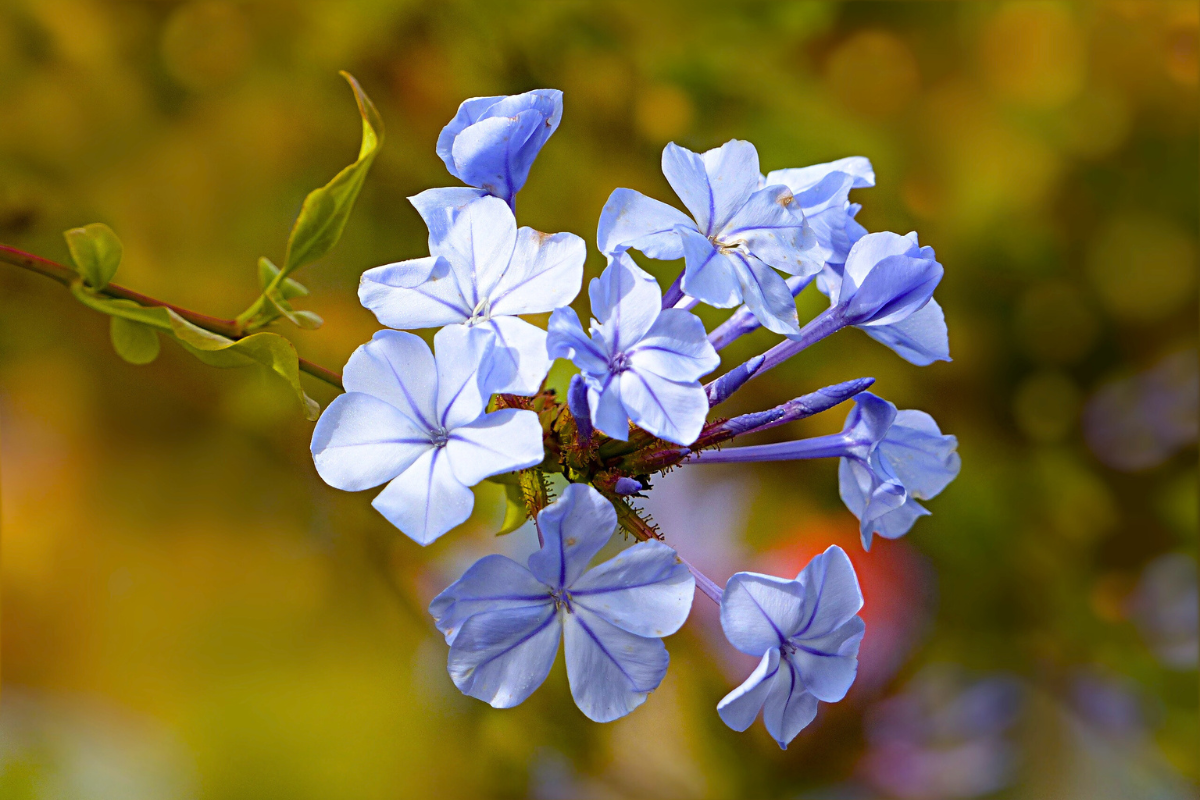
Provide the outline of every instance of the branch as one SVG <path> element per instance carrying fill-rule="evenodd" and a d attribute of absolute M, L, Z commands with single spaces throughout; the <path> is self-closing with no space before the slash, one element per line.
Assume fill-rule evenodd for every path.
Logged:
<path fill-rule="evenodd" d="M 246 335 L 234 320 L 215 317 L 203 314 L 150 297 L 110 282 L 99 293 L 113 298 L 129 300 L 147 307 L 164 307 L 170 309 L 191 324 L 234 340 L 241 339 Z M 31 271 L 52 279 L 69 287 L 79 277 L 75 270 L 50 260 L 0 243 L 0 261 Z M 299 370 L 344 391 L 340 374 L 302 358 L 298 358 Z"/>

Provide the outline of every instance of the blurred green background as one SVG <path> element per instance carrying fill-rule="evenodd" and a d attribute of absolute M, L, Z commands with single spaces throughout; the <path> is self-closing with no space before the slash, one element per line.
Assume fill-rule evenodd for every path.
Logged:
<path fill-rule="evenodd" d="M 874 162 L 879 186 L 854 193 L 868 230 L 919 231 L 947 269 L 937 295 L 949 322 L 953 362 L 917 369 L 855 331 L 827 340 L 738 395 L 736 411 L 765 407 L 825 384 L 869 374 L 898 406 L 925 409 L 959 439 L 964 471 L 905 539 L 861 551 L 830 462 L 685 469 L 667 478 L 652 503 L 668 539 L 724 578 L 739 567 L 785 574 L 834 541 L 848 548 L 863 580 L 868 628 L 859 683 L 782 753 L 760 727 L 738 735 L 719 723 L 714 704 L 749 671 L 722 642 L 708 601 L 698 597 L 693 622 L 667 641 L 673 664 L 662 687 L 630 718 L 596 726 L 573 708 L 560 661 L 547 684 L 519 709 L 500 712 L 458 694 L 445 672 L 445 648 L 423 607 L 479 553 L 528 548 L 528 530 L 495 542 L 502 494 L 482 485 L 471 522 L 423 550 L 370 510 L 370 494 L 346 495 L 319 482 L 307 450 L 311 430 L 283 385 L 258 372 L 208 369 L 168 342 L 156 363 L 135 368 L 111 352 L 106 322 L 46 279 L 0 264 L 0 460 L 4 685 L 0 708 L 0 796 L 7 798 L 777 797 L 1189 797 L 1199 779 L 1196 658 L 1163 660 L 1152 623 L 1157 585 L 1142 569 L 1167 553 L 1195 553 L 1197 470 L 1193 428 L 1140 462 L 1103 449 L 1128 417 L 1099 414 L 1090 439 L 1083 421 L 1092 393 L 1182 352 L 1183 386 L 1194 380 L 1197 321 L 1197 3 L 1159 0 L 1073 3 L 811 2 L 526 2 L 9 0 L 0 7 L 0 242 L 66 262 L 62 229 L 102 220 L 126 245 L 117 283 L 187 307 L 231 318 L 256 296 L 256 257 L 279 258 L 302 197 L 354 158 L 361 126 L 339 69 L 352 71 L 381 109 L 388 137 L 337 250 L 299 275 L 325 328 L 291 334 L 303 355 L 335 369 L 379 326 L 354 295 L 363 269 L 426 253 L 424 228 L 405 196 L 455 183 L 433 152 L 437 134 L 464 98 L 554 86 L 565 91 L 565 114 L 518 200 L 520 224 L 582 235 L 592 247 L 598 211 L 620 185 L 675 203 L 658 165 L 666 141 L 702 151 L 735 137 L 755 143 L 766 171 L 863 154 Z M 882 758 L 879 701 L 923 692 L 945 706 L 963 686 L 1000 677 L 1022 687 L 1011 725 L 914 721 L 911 757 Z M 840 409 L 777 434 L 811 435 L 841 428 Z M 772 342 L 762 331 L 726 351 L 734 364 Z M 677 265 L 643 261 L 666 285 Z M 1195 560 L 1190 582 L 1191 645 L 1195 642 Z M 804 294 L 800 315 L 816 313 L 822 299 Z M 998 759 L 996 782 L 972 785 Z M 333 395 L 314 381 L 309 393 L 325 404 Z M 603 265 L 592 249 L 588 277 Z"/>

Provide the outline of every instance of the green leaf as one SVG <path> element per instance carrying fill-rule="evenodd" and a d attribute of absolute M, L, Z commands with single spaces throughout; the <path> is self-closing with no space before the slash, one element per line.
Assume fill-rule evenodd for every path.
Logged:
<path fill-rule="evenodd" d="M 114 349 L 120 357 L 132 364 L 142 365 L 154 362 L 160 351 L 160 341 L 155 329 L 139 322 L 135 322 L 122 317 L 112 316 L 110 320 L 110 336 Z"/>
<path fill-rule="evenodd" d="M 306 330 L 315 330 L 323 326 L 323 319 L 312 311 L 295 311 L 285 299 L 268 292 L 266 296 L 276 311 L 294 324 Z"/>
<path fill-rule="evenodd" d="M 518 529 L 528 521 L 528 513 L 521 486 L 517 484 L 509 484 L 504 484 L 506 499 L 506 506 L 505 517 L 497 536 L 510 533 Z"/>
<path fill-rule="evenodd" d="M 143 307 L 125 301 L 96 296 L 77 281 L 71 287 L 72 294 L 85 305 L 108 315 L 148 326 L 172 336 L 186 349 L 206 364 L 221 368 L 261 365 L 283 378 L 295 393 L 307 418 L 314 421 L 319 415 L 321 407 L 304 393 L 299 378 L 299 357 L 291 342 L 278 334 L 263 332 L 235 340 L 210 332 L 188 322 L 170 309 L 163 307 Z"/>
<path fill-rule="evenodd" d="M 258 264 L 258 274 L 260 286 L 264 291 L 270 286 L 280 271 L 267 257 L 260 257 Z M 306 296 L 310 293 L 307 288 L 298 282 L 290 278 L 284 278 L 278 288 L 281 295 L 286 301 L 298 297 Z"/>
<path fill-rule="evenodd" d="M 66 242 L 79 273 L 87 284 L 95 289 L 103 289 L 109 282 L 117 270 L 123 254 L 122 244 L 114 232 L 104 223 L 93 223 L 82 227 L 70 229 L 64 232 Z"/>
<path fill-rule="evenodd" d="M 383 141 L 384 131 L 382 121 L 375 107 L 353 76 L 346 72 L 340 72 L 353 89 L 362 121 L 362 137 L 359 155 L 355 162 L 342 170 L 327 184 L 307 195 L 289 238 L 286 255 L 281 275 L 285 277 L 298 268 L 322 257 L 334 247 L 341 235 L 353 205 L 360 191 L 368 171 Z"/>

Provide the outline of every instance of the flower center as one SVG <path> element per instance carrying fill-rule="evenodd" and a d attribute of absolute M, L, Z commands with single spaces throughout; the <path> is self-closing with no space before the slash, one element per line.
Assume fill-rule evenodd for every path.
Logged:
<path fill-rule="evenodd" d="M 449 439 L 450 434 L 447 428 L 439 427 L 429 431 L 430 442 L 437 448 L 441 448 L 445 446 Z"/>
<path fill-rule="evenodd" d="M 569 592 L 565 589 L 551 589 L 550 595 L 553 600 L 556 611 L 564 610 L 568 613 L 572 613 L 573 609 L 571 603 Z"/>
<path fill-rule="evenodd" d="M 473 310 L 471 316 L 466 323 L 469 327 L 482 322 L 490 321 L 490 316 L 491 312 L 490 305 L 490 298 L 486 297 L 478 303 Z"/>
<path fill-rule="evenodd" d="M 620 374 L 630 368 L 629 357 L 625 352 L 619 352 L 610 357 L 608 364 L 609 371 L 614 374 Z"/>

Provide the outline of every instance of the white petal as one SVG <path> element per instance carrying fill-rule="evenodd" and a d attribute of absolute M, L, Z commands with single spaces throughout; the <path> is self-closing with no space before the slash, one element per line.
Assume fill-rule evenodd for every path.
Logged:
<path fill-rule="evenodd" d="M 427 451 L 402 473 L 390 482 L 371 504 L 394 525 L 419 544 L 427 545 L 466 520 L 470 516 L 474 500 L 474 494 L 454 476 L 444 449 L 432 449 Z"/>
<path fill-rule="evenodd" d="M 358 491 L 376 486 L 395 478 L 432 447 L 428 434 L 392 405 L 365 393 L 351 392 L 337 397 L 322 414 L 314 430 L 311 449 L 318 474 L 330 486 L 349 491 Z"/>
<path fill-rule="evenodd" d="M 792 193 L 785 186 L 769 186 L 754 193 L 717 236 L 718 240 L 726 244 L 741 244 L 743 248 L 768 265 L 792 275 L 804 276 L 813 275 L 823 267 L 823 260 L 813 257 L 817 241 Z"/>
<path fill-rule="evenodd" d="M 577 296 L 581 287 L 587 248 L 581 238 L 571 233 L 546 234 L 523 226 L 518 232 L 515 251 L 507 269 L 491 291 L 491 314 L 496 315 L 512 315 L 548 312 L 567 305 Z"/>
<path fill-rule="evenodd" d="M 627 441 L 629 433 L 629 418 L 623 402 L 619 376 L 605 375 L 599 391 L 589 384 L 588 397 L 592 421 L 594 428 L 614 439 Z"/>
<path fill-rule="evenodd" d="M 488 296 L 491 288 L 504 272 L 513 254 L 516 240 L 516 221 L 511 210 L 503 200 L 488 196 L 470 203 L 459 211 L 443 241 L 436 244 L 431 253 L 446 258 L 458 279 L 458 283 L 472 307 Z"/>
<path fill-rule="evenodd" d="M 585 334 L 576 312 L 568 306 L 554 311 L 549 320 L 546 345 L 549 358 L 566 358 L 571 360 L 586 373 L 601 374 L 607 372 L 607 354 Z"/>
<path fill-rule="evenodd" d="M 511 471 L 535 466 L 543 460 L 543 431 L 536 412 L 527 410 L 504 409 L 481 416 L 475 422 L 452 429 L 444 449 L 456 478 L 466 486 L 473 486 L 487 477 Z"/>
<path fill-rule="evenodd" d="M 533 576 L 525 567 L 502 555 L 492 554 L 479 559 L 455 582 L 433 599 L 429 607 L 430 614 L 434 616 L 436 625 L 444 635 L 448 644 L 453 644 L 459 630 L 468 617 L 481 612 L 507 610 L 552 604 L 549 588 Z"/>
<path fill-rule="evenodd" d="M 427 257 L 383 266 L 367 270 L 360 278 L 359 297 L 362 305 L 373 312 L 381 324 L 400 329 L 425 328 L 464 322 L 471 316 L 471 308 L 465 300 L 447 261 L 439 257 Z"/>
<path fill-rule="evenodd" d="M 661 309 L 662 294 L 657 282 L 653 277 L 636 265 L 628 253 L 623 252 L 609 258 L 608 265 L 599 278 L 592 280 L 588 288 L 592 314 L 602 325 L 613 352 L 619 352 L 636 343 L 651 328 Z"/>
<path fill-rule="evenodd" d="M 687 619 L 694 598 L 695 580 L 673 549 L 657 540 L 637 544 L 583 574 L 570 588 L 572 604 L 586 608 L 627 632 L 646 637 L 661 637 L 675 633 Z"/>
<path fill-rule="evenodd" d="M 638 343 L 627 351 L 633 368 L 642 371 L 648 371 L 665 378 L 677 381 L 694 381 L 714 370 L 721 362 L 708 337 L 702 321 L 692 313 L 678 309 L 667 309 L 662 311 L 652 327 Z"/>
<path fill-rule="evenodd" d="M 683 445 L 691 444 L 699 436 L 709 409 L 707 396 L 702 386 L 697 381 L 679 382 L 660 377 L 651 372 L 631 369 L 619 375 L 621 398 L 628 415 L 635 425 L 658 437 Z"/>
<path fill-rule="evenodd" d="M 710 199 L 714 212 L 711 233 L 724 227 L 742 207 L 759 187 L 761 176 L 758 154 L 753 144 L 735 139 L 704 153 L 702 157 L 712 195 Z"/>
<path fill-rule="evenodd" d="M 726 585 L 721 603 L 721 623 L 726 637 L 735 648 L 750 655 L 760 656 L 773 647 L 779 647 L 802 625 L 804 608 L 804 589 L 798 581 L 789 581 L 757 573 L 739 572 L 732 576 Z"/>
<path fill-rule="evenodd" d="M 472 422 L 482 414 L 490 396 L 490 390 L 485 381 L 491 368 L 489 363 L 495 344 L 495 334 L 484 328 L 456 325 L 443 328 L 434 337 L 438 386 L 436 423 L 444 429 L 453 429 Z"/>
<path fill-rule="evenodd" d="M 863 597 L 853 566 L 844 550 L 836 545 L 831 545 L 826 551 L 814 557 L 796 578 L 804 586 L 805 612 L 802 622 L 792 637 L 804 641 L 826 636 L 848 623 L 863 606 Z"/>
<path fill-rule="evenodd" d="M 937 361 L 950 361 L 948 335 L 943 311 L 937 301 L 931 298 L 927 304 L 900 322 L 882 326 L 869 326 L 862 328 L 870 337 L 886 345 L 906 360 L 918 366 L 925 366 Z"/>
<path fill-rule="evenodd" d="M 622 630 L 584 608 L 576 607 L 573 613 L 565 614 L 563 621 L 567 671 L 572 694 L 578 707 L 590 719 L 597 722 L 608 722 L 626 715 L 644 702 L 649 692 L 657 688 L 666 673 L 669 657 L 661 639 L 641 637 Z"/>
<path fill-rule="evenodd" d="M 436 421 L 437 374 L 433 355 L 426 343 L 416 335 L 397 331 L 378 331 L 369 342 L 354 351 L 344 369 L 343 384 L 346 391 L 369 394 L 390 403 L 427 429 L 435 428 Z"/>
<path fill-rule="evenodd" d="M 743 300 L 762 325 L 769 330 L 786 335 L 800 333 L 795 301 L 784 279 L 766 264 L 753 256 L 748 256 L 738 251 L 731 251 L 730 259 L 735 265 Z"/>
<path fill-rule="evenodd" d="M 685 271 L 682 288 L 686 294 L 714 307 L 726 308 L 735 306 L 742 302 L 741 289 L 734 266 L 703 234 L 681 229 L 679 233 L 685 254 Z"/>
<path fill-rule="evenodd" d="M 517 317 L 492 317 L 492 319 L 476 326 L 492 331 L 496 338 L 496 346 L 492 353 L 492 365 L 484 380 L 488 390 L 494 393 L 508 393 L 526 396 L 531 396 L 537 393 L 551 366 L 551 360 L 547 350 L 547 332 Z"/>
<path fill-rule="evenodd" d="M 455 684 L 463 693 L 484 701 L 496 708 L 509 708 L 521 703 L 545 681 L 557 654 L 561 628 L 553 603 L 538 606 L 490 611 L 471 616 L 462 625 L 451 646 L 448 661 L 448 670 Z"/>
<path fill-rule="evenodd" d="M 408 199 L 421 216 L 429 231 L 429 245 L 431 252 L 444 240 L 459 212 L 474 200 L 487 195 L 485 190 L 468 187 L 446 187 L 426 190 Z"/>
<path fill-rule="evenodd" d="M 616 513 L 611 503 L 588 484 L 572 483 L 566 487 L 557 501 L 538 514 L 537 523 L 544 540 L 543 546 L 529 557 L 529 570 L 543 582 L 559 590 L 571 586 L 587 568 L 588 564 L 610 539 L 617 526 Z"/>
<path fill-rule="evenodd" d="M 755 720 L 765 701 L 779 667 L 780 655 L 779 649 L 773 648 L 766 652 L 755 669 L 742 684 L 723 698 L 717 706 L 718 715 L 727 726 L 736 731 L 745 731 Z"/>
<path fill-rule="evenodd" d="M 768 732 L 784 750 L 793 738 L 815 718 L 818 704 L 817 699 L 805 691 L 793 667 L 785 657 L 780 660 L 779 669 L 772 681 L 764 706 L 763 719 Z"/>
<path fill-rule="evenodd" d="M 600 251 L 608 256 L 625 249 L 635 249 L 654 259 L 673 260 L 683 257 L 682 245 L 675 230 L 678 227 L 695 228 L 694 221 L 675 208 L 630 189 L 618 188 L 611 194 L 602 211 L 598 226 L 597 240 Z"/>
<path fill-rule="evenodd" d="M 833 702 L 843 699 L 856 678 L 858 650 L 865 631 L 865 624 L 860 617 L 852 617 L 849 621 L 831 633 L 819 638 L 805 638 L 789 657 L 798 672 L 806 690 L 820 701 Z"/>

